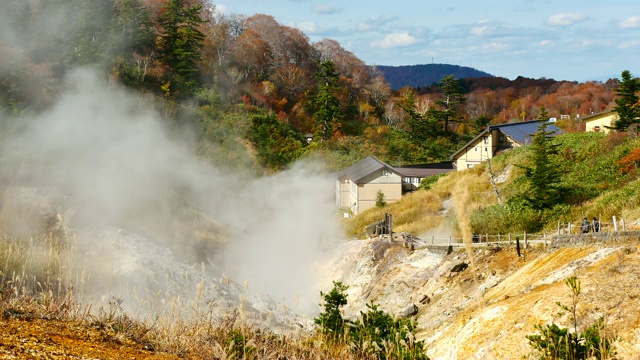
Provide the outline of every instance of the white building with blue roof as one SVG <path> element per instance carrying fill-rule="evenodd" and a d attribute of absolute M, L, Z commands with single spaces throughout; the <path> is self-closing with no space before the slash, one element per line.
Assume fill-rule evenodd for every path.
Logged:
<path fill-rule="evenodd" d="M 460 171 L 471 168 L 495 156 L 501 152 L 517 147 L 525 146 L 531 143 L 533 137 L 544 120 L 533 120 L 521 122 L 494 125 L 490 125 L 482 132 L 462 147 L 450 157 L 456 169 Z M 551 132 L 555 135 L 563 133 L 558 127 L 552 124 L 547 124 L 547 131 Z"/>

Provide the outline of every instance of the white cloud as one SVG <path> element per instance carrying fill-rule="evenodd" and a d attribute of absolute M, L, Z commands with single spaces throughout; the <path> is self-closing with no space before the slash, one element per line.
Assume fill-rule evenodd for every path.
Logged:
<path fill-rule="evenodd" d="M 553 44 L 551 40 L 541 40 L 538 44 L 538 46 L 545 46 Z"/>
<path fill-rule="evenodd" d="M 398 17 L 395 15 L 388 14 L 388 15 L 373 17 L 357 24 L 357 29 L 361 31 L 368 31 L 378 29 L 392 21 Z"/>
<path fill-rule="evenodd" d="M 619 26 L 622 28 L 640 28 L 640 16 L 632 16 L 622 21 Z"/>
<path fill-rule="evenodd" d="M 396 33 L 387 35 L 384 39 L 378 42 L 372 43 L 372 46 L 381 48 L 385 49 L 392 48 L 408 46 L 413 44 L 418 40 L 413 36 L 412 36 L 407 32 L 402 33 Z"/>
<path fill-rule="evenodd" d="M 317 5 L 313 10 L 315 13 L 325 15 L 338 13 L 338 9 L 330 5 Z"/>
<path fill-rule="evenodd" d="M 621 43 L 618 48 L 621 49 L 630 49 L 640 47 L 640 40 L 632 40 L 634 41 L 629 41 Z"/>
<path fill-rule="evenodd" d="M 587 15 L 579 13 L 560 13 L 551 16 L 547 19 L 546 24 L 553 26 L 569 26 L 579 22 L 587 20 Z"/>
<path fill-rule="evenodd" d="M 471 35 L 478 36 L 488 36 L 494 34 L 495 30 L 495 28 L 490 26 L 482 25 L 480 26 L 473 26 L 470 31 Z"/>
<path fill-rule="evenodd" d="M 482 47 L 483 50 L 493 52 L 502 51 L 506 50 L 509 46 L 508 44 L 500 42 L 489 42 L 491 43 L 484 44 Z"/>
<path fill-rule="evenodd" d="M 298 24 L 295 26 L 306 34 L 311 34 L 315 33 L 319 31 L 319 29 L 316 23 L 314 22 L 303 22 Z"/>

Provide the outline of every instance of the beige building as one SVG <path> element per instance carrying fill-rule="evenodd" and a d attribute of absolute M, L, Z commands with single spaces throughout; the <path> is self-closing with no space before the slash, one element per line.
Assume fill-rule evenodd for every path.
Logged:
<path fill-rule="evenodd" d="M 497 155 L 499 152 L 508 150 L 516 147 L 528 145 L 537 131 L 539 126 L 543 122 L 540 120 L 528 121 L 495 125 L 491 125 L 485 130 L 453 154 L 451 159 L 456 169 L 460 171 L 473 167 Z M 547 131 L 554 132 L 558 135 L 562 131 L 551 123 L 547 127 Z"/>
<path fill-rule="evenodd" d="M 599 132 L 608 133 L 612 130 L 607 127 L 612 127 L 618 119 L 618 114 L 611 110 L 609 110 L 589 115 L 581 119 L 585 126 L 585 132 Z"/>
<path fill-rule="evenodd" d="M 423 178 L 445 172 L 452 171 L 453 167 L 451 162 L 432 164 L 416 165 L 404 167 L 394 167 L 381 161 L 373 156 L 368 156 L 367 158 L 339 172 L 336 177 L 336 207 L 343 209 L 349 209 L 354 215 L 376 206 L 377 192 L 382 191 L 386 203 L 392 203 L 400 200 L 403 194 L 416 190 Z"/>

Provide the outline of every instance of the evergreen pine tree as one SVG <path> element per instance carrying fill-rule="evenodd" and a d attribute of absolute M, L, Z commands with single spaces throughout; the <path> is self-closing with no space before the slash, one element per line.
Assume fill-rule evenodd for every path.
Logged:
<path fill-rule="evenodd" d="M 626 131 L 630 128 L 634 127 L 637 135 L 639 130 L 637 125 L 640 124 L 640 98 L 638 94 L 640 91 L 640 81 L 636 78 L 627 70 L 624 70 L 621 75 L 622 80 L 616 91 L 618 97 L 615 101 L 616 105 L 613 109 L 618 115 L 618 119 L 614 124 L 613 128 L 618 131 Z"/>
<path fill-rule="evenodd" d="M 524 198 L 525 204 L 536 210 L 549 209 L 564 201 L 566 188 L 561 184 L 562 175 L 556 165 L 553 158 L 557 153 L 558 144 L 555 144 L 551 135 L 554 134 L 547 130 L 548 124 L 546 121 L 541 123 L 536 134 L 534 135 L 531 146 L 533 153 L 532 162 L 531 166 L 522 166 L 525 170 L 525 175 L 529 182 L 530 186 L 529 192 Z"/>
<path fill-rule="evenodd" d="M 326 140 L 332 137 L 334 131 L 339 130 L 343 117 L 342 105 L 336 93 L 340 88 L 338 80 L 339 76 L 335 65 L 332 61 L 327 60 L 319 63 L 319 68 L 315 76 L 317 83 L 317 92 L 312 100 L 311 107 L 313 108 L 312 112 L 319 130 L 322 139 Z"/>
<path fill-rule="evenodd" d="M 436 100 L 436 104 L 442 109 L 437 114 L 438 120 L 443 123 L 443 130 L 445 134 L 450 132 L 449 126 L 450 122 L 459 122 L 461 118 L 457 111 L 457 106 L 463 104 L 466 100 L 463 94 L 463 89 L 459 80 L 455 79 L 453 75 L 448 75 L 439 82 L 438 86 L 443 93 L 442 99 Z"/>
<path fill-rule="evenodd" d="M 202 59 L 201 52 L 205 36 L 199 29 L 200 25 L 206 22 L 200 15 L 201 5 L 189 6 L 185 0 L 169 0 L 158 20 L 161 29 L 158 44 L 159 57 L 169 68 L 175 76 L 174 79 L 183 85 L 181 90 L 189 92 L 197 84 L 198 64 Z"/>
<path fill-rule="evenodd" d="M 547 121 L 549 120 L 549 116 L 547 111 L 544 105 L 540 105 L 539 110 L 540 111 L 539 116 L 539 120 Z"/>

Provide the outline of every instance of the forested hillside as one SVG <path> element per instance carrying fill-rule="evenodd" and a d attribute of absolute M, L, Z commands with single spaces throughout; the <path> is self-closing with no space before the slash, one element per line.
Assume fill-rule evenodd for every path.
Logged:
<path fill-rule="evenodd" d="M 340 169 L 372 154 L 393 164 L 420 163 L 443 160 L 488 124 L 537 119 L 543 107 L 549 117 L 568 118 L 557 124 L 568 132 L 580 129 L 580 117 L 611 108 L 619 81 L 576 83 L 543 79 L 459 78 L 450 73 L 435 84 L 393 91 L 380 70 L 369 66 L 335 41 L 328 39 L 313 43 L 301 30 L 280 24 L 270 15 L 221 14 L 211 3 L 200 0 L 155 0 L 85 1 L 73 0 L 31 1 L 7 0 L 0 16 L 4 25 L 0 40 L 2 63 L 0 70 L 0 108 L 4 113 L 18 115 L 42 111 L 54 102 L 66 73 L 77 66 L 90 66 L 99 69 L 112 86 L 123 86 L 138 93 L 142 101 L 152 104 L 166 117 L 168 124 L 192 127 L 198 135 L 197 148 L 201 157 L 235 168 L 257 173 L 279 171 L 301 157 L 317 156 L 326 159 L 330 169 Z M 313 141 L 309 144 L 304 137 L 313 134 Z"/>
<path fill-rule="evenodd" d="M 422 64 L 420 65 L 388 66 L 382 65 L 375 66 L 384 74 L 386 80 L 393 90 L 397 90 L 404 87 L 418 87 L 429 86 L 439 83 L 445 76 L 452 75 L 457 79 L 491 77 L 494 76 L 487 73 L 473 68 L 446 64 Z"/>

